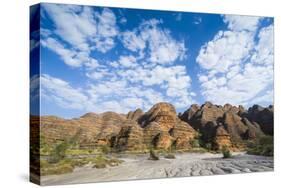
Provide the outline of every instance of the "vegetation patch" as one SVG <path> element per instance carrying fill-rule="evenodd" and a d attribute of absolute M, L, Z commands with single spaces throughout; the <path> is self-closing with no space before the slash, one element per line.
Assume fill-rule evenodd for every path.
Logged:
<path fill-rule="evenodd" d="M 74 168 L 71 164 L 66 163 L 63 161 L 59 163 L 53 164 L 43 160 L 40 164 L 41 164 L 41 175 L 55 175 L 69 173 L 73 172 Z"/>
<path fill-rule="evenodd" d="M 231 158 L 232 156 L 231 152 L 227 146 L 223 146 L 221 152 L 222 150 L 223 158 Z"/>
<path fill-rule="evenodd" d="M 264 136 L 252 142 L 249 142 L 248 144 L 248 148 L 247 153 L 250 154 L 255 155 L 272 156 L 274 155 L 274 149 L 273 140 L 273 136 Z"/>
<path fill-rule="evenodd" d="M 149 155 L 150 153 L 150 155 L 148 159 L 151 160 L 159 160 L 159 158 L 156 153 L 153 149 L 150 149 Z"/>
<path fill-rule="evenodd" d="M 40 163 L 41 171 L 41 175 L 48 175 L 61 174 L 73 172 L 74 168 L 77 167 L 81 167 L 86 165 L 89 164 L 93 165 L 94 168 L 105 168 L 108 166 L 117 166 L 123 162 L 124 161 L 114 158 L 107 158 L 102 155 L 99 155 L 99 156 L 92 158 L 72 159 L 63 159 L 56 163 L 50 162 L 47 160 L 41 160 Z"/>

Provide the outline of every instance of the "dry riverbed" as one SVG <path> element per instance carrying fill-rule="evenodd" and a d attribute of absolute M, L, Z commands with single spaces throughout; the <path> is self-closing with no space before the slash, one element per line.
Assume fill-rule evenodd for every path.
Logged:
<path fill-rule="evenodd" d="M 239 152 L 241 153 L 234 153 L 234 157 L 227 159 L 222 159 L 222 154 L 200 153 L 192 153 L 176 154 L 176 159 L 167 159 L 160 156 L 160 160 L 156 161 L 147 160 L 148 155 L 131 156 L 129 155 L 119 158 L 125 161 L 118 166 L 101 169 L 92 168 L 93 165 L 87 165 L 83 167 L 75 168 L 74 172 L 67 174 L 42 176 L 41 181 L 42 185 L 68 184 L 75 183 L 99 182 L 104 181 L 132 180 L 139 179 L 162 178 L 169 177 L 197 176 L 204 175 L 215 175 L 226 174 L 241 173 L 256 172 L 273 171 L 274 165 L 272 157 L 249 155 Z"/>

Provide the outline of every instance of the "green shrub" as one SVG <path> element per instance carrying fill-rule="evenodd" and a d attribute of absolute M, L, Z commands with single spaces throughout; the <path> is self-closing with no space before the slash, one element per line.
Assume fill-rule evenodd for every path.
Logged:
<path fill-rule="evenodd" d="M 65 158 L 66 152 L 66 151 L 69 147 L 69 143 L 68 145 L 67 141 L 63 141 L 62 143 L 56 145 L 54 149 L 51 152 L 50 157 L 50 161 L 48 162 L 53 163 L 57 163 L 61 160 Z"/>
<path fill-rule="evenodd" d="M 97 156 L 94 160 L 93 159 L 94 164 L 93 168 L 105 168 L 108 166 L 106 165 L 113 166 L 117 166 L 123 162 L 124 161 L 114 158 L 107 158 L 102 155 Z"/>
<path fill-rule="evenodd" d="M 199 140 L 200 139 L 194 139 L 190 141 L 190 146 L 191 144 L 192 148 L 196 148 L 200 147 Z"/>
<path fill-rule="evenodd" d="M 258 155 L 269 156 L 273 156 L 274 154 L 273 136 L 263 136 L 255 141 L 248 144 L 248 148 L 247 153 L 249 154 Z"/>
<path fill-rule="evenodd" d="M 53 164 L 49 164 L 45 162 L 44 162 L 40 164 L 44 164 L 45 165 L 41 166 L 41 175 L 47 175 L 62 174 L 69 173 L 73 172 L 74 167 L 70 164 L 62 163 Z"/>
<path fill-rule="evenodd" d="M 100 147 L 102 153 L 107 154 L 111 152 L 111 148 L 109 147 L 110 146 L 104 145 Z"/>
<path fill-rule="evenodd" d="M 58 143 L 50 153 L 50 160 L 49 162 L 53 163 L 57 163 L 61 160 L 65 158 L 66 154 L 66 151 L 74 146 L 76 146 L 78 138 L 81 133 L 81 129 L 79 129 L 75 135 L 68 139 L 66 139 L 60 143 Z"/>
<path fill-rule="evenodd" d="M 94 165 L 93 168 L 101 169 L 102 168 L 106 168 L 106 163 L 98 163 Z"/>
<path fill-rule="evenodd" d="M 150 155 L 148 159 L 151 160 L 159 160 L 159 158 L 156 154 L 156 152 L 152 149 L 150 149 Z"/>
<path fill-rule="evenodd" d="M 228 158 L 232 157 L 232 155 L 230 151 L 227 146 L 223 146 L 222 149 L 223 158 Z"/>

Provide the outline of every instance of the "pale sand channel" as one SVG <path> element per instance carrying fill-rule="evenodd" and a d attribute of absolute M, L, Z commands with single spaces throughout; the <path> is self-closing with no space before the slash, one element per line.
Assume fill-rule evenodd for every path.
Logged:
<path fill-rule="evenodd" d="M 269 157 L 250 155 L 241 152 L 239 153 L 234 153 L 234 157 L 227 159 L 222 159 L 222 154 L 200 153 L 192 153 L 176 154 L 176 159 L 166 159 L 160 156 L 160 160 L 156 161 L 147 160 L 148 155 L 133 156 L 133 155 L 120 158 L 125 161 L 118 166 L 112 167 L 108 167 L 104 169 L 97 169 L 91 167 L 94 165 L 89 165 L 75 169 L 73 173 L 71 173 L 60 175 L 55 175 L 43 176 L 41 180 L 42 185 L 68 184 L 77 183 L 99 182 L 142 179 L 158 178 L 175 177 L 192 176 L 215 175 L 241 173 L 258 172 L 273 171 L 274 165 L 273 158 Z"/>

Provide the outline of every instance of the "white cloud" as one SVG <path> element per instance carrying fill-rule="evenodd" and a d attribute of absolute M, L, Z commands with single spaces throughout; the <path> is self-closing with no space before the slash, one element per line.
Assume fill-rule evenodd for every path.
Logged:
<path fill-rule="evenodd" d="M 89 62 L 88 60 L 85 64 L 85 65 L 89 70 L 93 70 L 99 67 L 100 66 L 97 60 L 92 58 L 91 58 Z"/>
<path fill-rule="evenodd" d="M 132 31 L 127 31 L 122 34 L 121 39 L 125 47 L 134 52 L 139 52 L 141 55 L 146 47 L 149 51 L 148 56 L 148 60 L 153 63 L 160 64 L 169 64 L 173 63 L 176 59 L 182 60 L 185 58 L 187 50 L 185 46 L 184 41 L 178 41 L 172 38 L 171 34 L 169 30 L 160 28 L 159 26 L 162 22 L 161 20 L 151 19 L 153 20 L 144 21 L 139 27 Z"/>
<path fill-rule="evenodd" d="M 251 58 L 251 61 L 256 64 L 263 65 L 272 65 L 272 63 L 274 60 L 274 55 L 273 57 L 274 49 L 273 45 L 274 43 L 273 35 L 274 37 L 273 25 L 269 25 L 271 26 L 261 29 L 261 30 L 258 36 L 259 38 L 259 43 L 255 46 L 254 53 Z"/>
<path fill-rule="evenodd" d="M 101 13 L 96 11 L 94 12 L 92 8 L 84 6 L 72 5 L 72 6 L 52 4 L 44 4 L 43 8 L 48 14 L 51 19 L 54 23 L 55 28 L 53 34 L 59 37 L 65 42 L 72 46 L 72 48 L 76 50 L 87 51 L 96 50 L 104 53 L 113 48 L 115 44 L 114 39 L 118 33 L 118 29 L 116 23 L 116 18 L 114 14 L 110 9 L 104 8 Z"/>
<path fill-rule="evenodd" d="M 248 57 L 248 55 L 254 44 L 254 37 L 253 39 L 254 34 L 249 32 L 243 31 L 239 32 L 231 31 L 219 31 L 216 35 L 213 40 L 208 42 L 202 47 L 196 60 L 203 69 L 215 71 L 215 73 L 219 72 L 223 73 L 229 71 L 230 67 L 241 64 L 239 63 Z"/>
<path fill-rule="evenodd" d="M 269 103 L 272 104 L 273 98 L 273 94 L 274 94 L 272 90 L 271 91 L 267 91 L 264 95 L 258 96 L 256 98 L 255 97 L 251 103 L 254 104 L 265 104 L 265 105 Z"/>
<path fill-rule="evenodd" d="M 46 99 L 51 100 L 63 108 L 77 109 L 87 111 L 102 112 L 111 110 L 117 112 L 126 113 L 137 108 L 141 108 L 146 111 L 153 105 L 158 102 L 164 101 L 172 103 L 179 108 L 185 108 L 193 102 L 194 93 L 190 92 L 191 80 L 184 65 L 178 65 L 177 60 L 183 60 L 186 56 L 187 49 L 183 40 L 177 40 L 171 35 L 170 31 L 160 26 L 161 20 L 154 20 L 143 21 L 137 28 L 120 33 L 116 26 L 116 17 L 110 9 L 104 9 L 101 13 L 78 6 L 62 7 L 58 5 L 53 5 L 45 8 L 47 12 L 54 22 L 55 32 L 51 32 L 46 29 L 42 35 L 42 46 L 51 50 L 60 56 L 64 63 L 72 67 L 84 67 L 76 70 L 83 70 L 86 77 L 86 84 L 82 84 L 81 88 L 76 88 L 66 81 L 47 75 L 42 76 L 42 95 Z M 115 57 L 105 56 L 109 58 L 93 58 L 92 51 L 98 51 L 104 53 L 113 48 L 115 44 L 116 39 L 120 40 L 126 49 Z M 66 18 L 76 20 L 72 23 L 67 23 L 60 24 Z M 65 30 L 73 27 L 73 30 L 65 31 Z M 81 21 L 83 26 L 79 27 Z"/>
<path fill-rule="evenodd" d="M 253 16 L 249 16 L 231 15 L 224 15 L 223 17 L 223 21 L 228 24 L 228 28 L 233 31 L 240 31 L 244 30 L 249 31 L 254 31 L 258 28 L 259 22 L 261 19 L 261 17 Z"/>
<path fill-rule="evenodd" d="M 122 24 L 126 24 L 127 23 L 127 19 L 124 17 L 123 16 L 120 20 L 121 25 Z"/>
<path fill-rule="evenodd" d="M 194 102 L 193 97 L 190 90 L 191 82 L 191 78 L 187 74 L 185 66 L 176 65 L 168 67 L 165 67 L 158 65 L 156 67 L 147 69 L 140 66 L 136 67 L 134 70 L 128 69 L 130 70 L 121 70 L 117 71 L 118 76 L 119 76 L 123 79 L 127 80 L 129 83 L 138 85 L 142 88 L 157 87 L 163 92 L 160 93 L 166 94 L 161 97 L 164 101 L 169 101 L 173 103 L 177 103 L 177 101 L 181 101 L 181 108 L 183 105 L 187 106 L 193 102 Z"/>
<path fill-rule="evenodd" d="M 43 40 L 41 40 L 41 45 L 51 50 L 60 56 L 60 57 L 66 65 L 73 67 L 79 67 L 83 65 L 83 64 L 87 67 L 91 67 L 92 69 L 95 65 L 97 68 L 98 64 L 97 60 L 90 57 L 88 52 L 86 51 L 80 51 L 73 49 L 72 50 L 65 47 L 64 44 L 53 38 L 50 37 Z"/>
<path fill-rule="evenodd" d="M 97 32 L 95 19 L 94 21 L 93 16 L 91 9 L 86 7 L 76 6 L 69 6 L 53 4 L 44 4 L 43 7 L 51 18 L 55 25 L 56 26 L 55 33 L 59 36 L 65 41 L 69 43 L 74 46 L 79 46 L 83 44 L 87 44 L 87 37 L 89 36 L 93 36 Z M 81 13 L 78 12 L 81 11 Z"/>
<path fill-rule="evenodd" d="M 130 50 L 135 52 L 138 51 L 142 51 L 146 46 L 146 41 L 144 41 L 136 32 L 138 31 L 126 31 L 122 33 L 121 38 L 123 45 Z"/>
<path fill-rule="evenodd" d="M 100 113 L 107 111 L 113 111 L 121 113 L 126 113 L 137 108 L 141 108 L 147 110 L 156 102 L 162 101 L 162 94 L 151 89 L 144 90 L 140 87 L 132 87 L 127 85 L 126 81 L 114 81 L 116 82 L 105 81 L 98 84 L 91 84 L 87 87 L 82 89 L 73 87 L 67 82 L 61 79 L 44 74 L 40 77 L 41 85 L 41 95 L 44 100 L 48 100 L 52 101 L 56 104 L 62 108 L 83 110 L 86 111 L 92 111 Z"/>
<path fill-rule="evenodd" d="M 136 58 L 134 56 L 130 55 L 128 56 L 121 56 L 119 60 L 120 65 L 124 67 L 136 67 L 137 65 Z"/>
<path fill-rule="evenodd" d="M 48 38 L 45 40 L 41 40 L 41 42 L 42 46 L 48 48 L 58 54 L 60 57 L 65 63 L 66 64 L 73 67 L 77 67 L 81 66 L 82 62 L 81 59 L 77 58 L 76 57 L 77 52 L 76 51 L 72 51 L 64 47 L 63 44 L 62 44 L 55 39 L 53 38 Z"/>
<path fill-rule="evenodd" d="M 40 87 L 41 95 L 44 99 L 53 101 L 58 105 L 63 108 L 80 109 L 85 109 L 89 100 L 88 101 L 88 97 L 84 94 L 82 90 L 71 87 L 70 84 L 63 80 L 58 78 L 52 77 L 46 74 L 42 74 L 40 78 Z"/>
<path fill-rule="evenodd" d="M 106 8 L 104 8 L 101 14 L 96 13 L 97 16 L 99 21 L 97 27 L 98 31 L 98 35 L 102 36 L 103 37 L 113 37 L 117 35 L 118 34 L 118 30 L 116 26 L 116 18 L 114 14 L 110 9 Z"/>
<path fill-rule="evenodd" d="M 206 100 L 221 104 L 228 103 L 250 105 L 256 103 L 273 102 L 272 94 L 273 88 L 273 27 L 272 25 L 258 29 L 260 18 L 256 17 L 236 16 L 224 16 L 224 20 L 227 24 L 229 31 L 219 31 L 214 38 L 214 39 L 203 45 L 196 60 L 202 70 L 200 74 L 198 74 L 198 78 L 201 85 L 202 93 Z"/>

